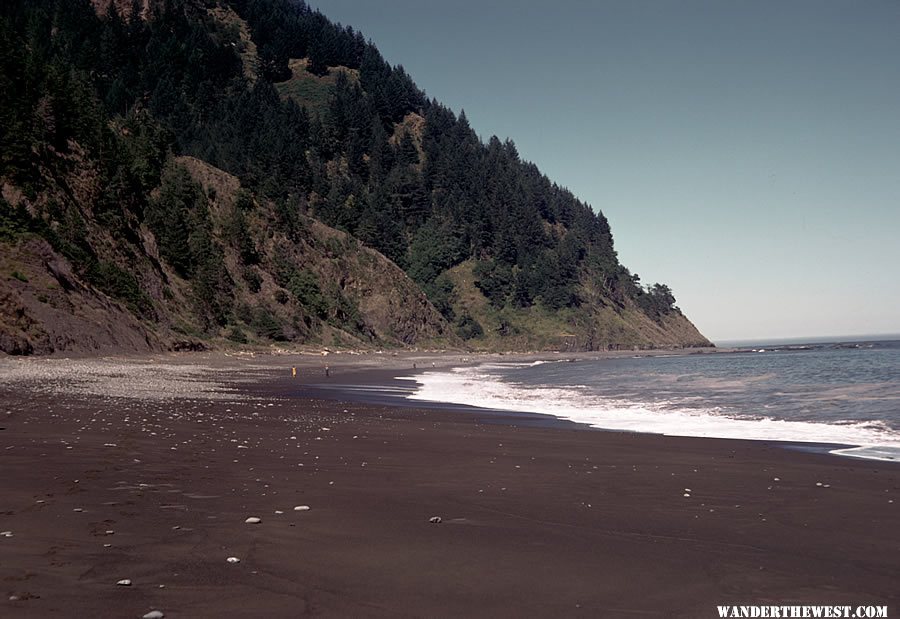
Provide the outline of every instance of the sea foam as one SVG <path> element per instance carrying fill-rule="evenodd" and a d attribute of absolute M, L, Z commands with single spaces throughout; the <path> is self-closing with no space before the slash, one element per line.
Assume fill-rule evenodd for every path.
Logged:
<path fill-rule="evenodd" d="M 782 420 L 765 417 L 736 417 L 716 408 L 679 408 L 666 401 L 647 403 L 598 396 L 576 388 L 525 387 L 502 381 L 488 371 L 496 366 L 481 366 L 456 368 L 449 371 L 428 371 L 410 379 L 416 381 L 418 388 L 406 397 L 413 400 L 457 404 L 504 411 L 539 413 L 601 429 L 679 436 L 847 445 L 832 453 L 862 458 L 900 461 L 900 434 L 879 423 L 833 423 Z"/>

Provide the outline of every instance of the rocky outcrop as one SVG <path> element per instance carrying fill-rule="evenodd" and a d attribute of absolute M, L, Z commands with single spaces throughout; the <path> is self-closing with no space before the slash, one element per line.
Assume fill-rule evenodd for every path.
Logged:
<path fill-rule="evenodd" d="M 121 304 L 80 281 L 67 260 L 53 249 L 44 239 L 29 238 L 16 243 L 1 243 L 3 259 L 0 269 L 0 351 L 13 355 L 63 353 L 145 352 L 163 349 L 163 345 L 151 329 L 136 318 Z"/>

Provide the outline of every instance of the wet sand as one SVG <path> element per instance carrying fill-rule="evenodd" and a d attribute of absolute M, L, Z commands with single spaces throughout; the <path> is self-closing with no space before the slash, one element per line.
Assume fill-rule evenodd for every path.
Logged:
<path fill-rule="evenodd" d="M 0 385 L 0 534 L 0 581 L 0 617 L 139 617 L 155 608 L 170 617 L 489 617 L 714 617 L 716 604 L 887 604 L 892 617 L 900 608 L 900 466 L 797 451 L 763 443 L 587 431 L 568 424 L 534 424 L 524 417 L 476 412 L 419 409 L 304 397 L 288 397 L 302 381 L 321 381 L 321 359 L 306 360 L 297 380 L 285 369 L 296 362 L 282 358 L 221 378 L 227 388 L 214 399 L 195 399 L 162 381 L 135 399 L 88 391 L 60 391 L 12 382 Z M 347 382 L 383 381 L 385 374 L 336 364 L 331 379 Z"/>

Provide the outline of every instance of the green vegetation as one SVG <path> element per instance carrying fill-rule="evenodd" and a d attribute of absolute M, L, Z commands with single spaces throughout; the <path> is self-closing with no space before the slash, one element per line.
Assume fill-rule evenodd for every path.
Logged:
<path fill-rule="evenodd" d="M 656 284 L 638 292 L 636 300 L 638 306 L 649 316 L 655 320 L 659 320 L 664 316 L 674 312 L 678 311 L 675 305 L 675 298 L 668 286 L 661 284 Z"/>
<path fill-rule="evenodd" d="M 97 288 L 112 297 L 121 300 L 135 314 L 143 317 L 152 318 L 154 314 L 152 304 L 149 298 L 141 289 L 135 277 L 115 264 L 106 262 L 92 262 L 86 272 L 86 279 Z"/>
<path fill-rule="evenodd" d="M 357 238 L 404 268 L 463 340 L 516 336 L 514 321 L 501 316 L 557 316 L 559 320 L 541 319 L 539 327 L 565 330 L 560 320 L 583 306 L 609 306 L 620 312 L 638 309 L 656 322 L 676 310 L 670 289 L 660 284 L 647 289 L 618 261 L 607 219 L 520 158 L 513 141 L 480 140 L 465 117 L 426 97 L 400 66 L 391 66 L 359 32 L 330 22 L 299 0 L 222 0 L 218 10 L 238 15 L 227 24 L 189 0 L 152 2 L 149 19 L 115 10 L 100 18 L 87 0 L 9 0 L 0 9 L 0 177 L 32 200 L 39 194 L 51 196 L 35 217 L 0 200 L 0 241 L 38 234 L 74 263 L 77 274 L 144 317 L 154 317 L 154 305 L 141 286 L 149 269 L 165 282 L 163 296 L 188 288 L 194 317 L 204 333 L 240 338 L 233 322 L 249 325 L 259 338 L 280 339 L 293 332 L 287 322 L 333 326 L 369 337 L 360 309 L 314 265 L 301 264 L 297 244 L 313 245 L 332 261 L 359 254 Z M 236 176 L 241 184 L 232 209 L 210 187 L 206 193 L 172 155 L 190 155 Z M 224 263 L 238 256 L 235 274 L 253 295 L 261 292 L 264 272 L 271 273 L 279 287 L 274 301 L 300 314 L 286 319 L 260 305 L 251 310 L 232 301 L 237 289 Z M 472 307 L 473 297 L 450 274 L 463 263 L 474 264 L 471 283 L 490 307 Z M 87 199 L 74 197 L 68 178 L 92 179 L 100 194 Z M 313 238 L 310 216 L 353 236 Z M 259 75 L 245 72 L 246 30 L 257 48 Z M 132 257 L 145 254 L 147 229 L 157 250 L 138 270 Z M 274 215 L 267 221 L 254 211 L 263 205 Z"/>
<path fill-rule="evenodd" d="M 328 75 L 318 76 L 310 73 L 302 63 L 298 62 L 291 63 L 292 77 L 287 81 L 275 83 L 275 87 L 281 96 L 294 100 L 297 104 L 317 113 L 323 112 L 327 109 L 334 84 L 337 78 L 338 70 L 332 70 Z"/>
<path fill-rule="evenodd" d="M 305 270 L 298 270 L 292 275 L 287 284 L 287 289 L 301 305 L 308 310 L 310 314 L 319 318 L 326 318 L 328 310 L 328 304 L 323 294 L 316 277 L 312 272 Z"/>

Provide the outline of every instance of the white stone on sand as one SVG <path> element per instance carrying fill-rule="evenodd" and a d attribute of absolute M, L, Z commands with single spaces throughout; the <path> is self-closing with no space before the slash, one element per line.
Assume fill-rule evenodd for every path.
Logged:
<path fill-rule="evenodd" d="M 309 511 L 310 507 L 306 505 L 299 505 L 301 506 L 296 506 L 294 507 L 294 511 Z"/>
<path fill-rule="evenodd" d="M 225 560 L 229 563 L 235 564 L 240 562 L 240 559 L 236 557 L 229 557 Z"/>
<path fill-rule="evenodd" d="M 117 581 L 116 585 L 123 586 L 131 586 L 133 582 L 129 579 L 124 579 Z"/>
<path fill-rule="evenodd" d="M 261 523 L 261 519 L 257 517 L 248 517 L 245 521 L 245 523 L 250 524 L 257 524 Z"/>
<path fill-rule="evenodd" d="M 158 610 L 153 610 L 143 615 L 142 619 L 164 619 L 164 613 Z"/>
<path fill-rule="evenodd" d="M 429 523 L 437 524 L 442 522 L 442 518 L 439 516 L 434 516 L 429 519 Z"/>

